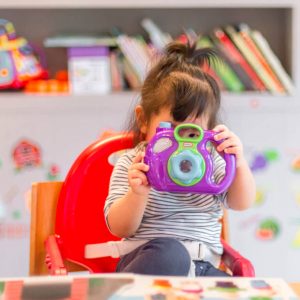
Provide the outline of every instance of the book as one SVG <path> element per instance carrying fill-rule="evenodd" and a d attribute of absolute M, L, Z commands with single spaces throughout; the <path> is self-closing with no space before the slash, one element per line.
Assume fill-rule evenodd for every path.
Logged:
<path fill-rule="evenodd" d="M 250 50 L 252 51 L 256 58 L 263 66 L 271 77 L 279 92 L 280 93 L 285 93 L 286 91 L 284 87 L 275 73 L 264 56 L 263 55 L 260 50 L 255 43 L 252 38 L 252 31 L 248 25 L 244 23 L 241 23 L 236 27 L 239 34 L 247 45 Z"/>
<path fill-rule="evenodd" d="M 117 42 L 119 47 L 127 61 L 131 66 L 138 77 L 139 81 L 143 82 L 147 73 L 147 70 L 150 59 L 149 51 L 145 49 L 145 45 L 136 38 L 127 36 L 127 35 L 122 34 L 117 37 Z"/>
<path fill-rule="evenodd" d="M 138 89 L 141 87 L 142 83 L 132 66 L 129 62 L 124 56 L 122 60 L 122 63 L 124 75 L 129 87 L 130 88 L 134 90 Z"/>
<path fill-rule="evenodd" d="M 151 41 L 155 48 L 161 51 L 166 45 L 172 41 L 172 37 L 167 33 L 163 32 L 152 20 L 148 18 L 144 18 L 141 22 L 142 27 L 147 31 Z"/>
<path fill-rule="evenodd" d="M 257 30 L 253 30 L 252 33 L 252 37 L 257 46 L 260 50 L 279 79 L 289 94 L 294 94 L 295 90 L 294 86 L 290 77 L 283 67 L 277 56 L 275 54 L 271 48 L 268 42 L 262 34 Z"/>
<path fill-rule="evenodd" d="M 227 25 L 229 26 L 225 26 L 225 31 L 226 33 L 230 38 L 236 47 L 241 53 L 249 64 L 253 69 L 266 87 L 269 91 L 275 94 L 280 94 L 284 93 L 284 90 L 279 88 L 274 81 L 261 62 L 257 58 L 254 53 L 248 46 L 244 40 L 238 33 L 233 26 Z"/>
<path fill-rule="evenodd" d="M 212 66 L 206 63 L 205 63 L 202 68 L 204 72 L 208 73 L 210 76 L 214 78 L 218 85 L 221 91 L 222 90 L 228 90 L 226 86 L 225 86 L 223 82 L 217 74 L 215 70 L 212 67 Z"/>
<path fill-rule="evenodd" d="M 114 51 L 110 52 L 110 64 L 111 76 L 112 90 L 115 91 L 121 91 L 123 88 L 124 87 L 122 70 L 120 65 L 118 55 L 116 52 L 117 51 Z"/>
<path fill-rule="evenodd" d="M 75 94 L 108 94 L 111 90 L 111 75 L 109 51 L 108 47 L 102 46 L 93 46 L 91 47 L 74 47 L 68 48 L 68 71 L 69 77 L 70 91 Z"/>
<path fill-rule="evenodd" d="M 221 79 L 224 84 L 226 90 L 237 92 L 241 92 L 246 88 L 236 74 L 230 67 L 222 57 L 220 57 L 220 61 L 216 61 L 214 60 L 210 62 L 211 67 L 219 78 Z M 214 45 L 207 36 L 202 36 L 197 43 L 199 47 L 203 48 L 204 47 L 215 48 Z"/>
<path fill-rule="evenodd" d="M 248 90 L 253 90 L 264 91 L 267 89 L 263 83 L 252 68 L 245 59 L 222 29 L 218 28 L 213 31 L 211 35 L 212 40 L 219 49 L 223 55 L 226 60 L 238 75 L 240 79 Z"/>

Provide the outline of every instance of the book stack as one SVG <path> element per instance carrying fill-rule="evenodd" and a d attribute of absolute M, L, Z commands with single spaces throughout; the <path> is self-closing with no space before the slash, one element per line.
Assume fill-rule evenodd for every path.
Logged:
<path fill-rule="evenodd" d="M 113 66 L 116 70 L 118 66 L 121 66 L 121 70 L 119 72 L 118 77 L 123 75 L 128 84 L 131 89 L 138 89 L 142 84 L 147 74 L 148 69 L 152 54 L 150 47 L 141 36 L 135 37 L 130 37 L 123 34 L 117 37 L 117 43 L 119 47 L 119 51 L 122 53 L 117 56 L 117 62 L 118 60 L 116 67 Z M 112 77 L 113 86 L 116 78 Z"/>
<path fill-rule="evenodd" d="M 279 95 L 286 94 L 292 94 L 294 91 L 292 80 L 271 48 L 269 44 L 262 34 L 256 30 L 252 30 L 247 24 L 240 24 L 236 26 L 227 25 L 222 28 L 215 28 L 210 34 L 202 36 L 199 40 L 198 47 L 211 47 L 215 49 L 223 61 L 218 64 L 212 62 L 211 67 L 215 73 L 218 80 L 222 82 L 225 90 L 236 92 L 247 90 L 251 91 L 268 92 Z"/>

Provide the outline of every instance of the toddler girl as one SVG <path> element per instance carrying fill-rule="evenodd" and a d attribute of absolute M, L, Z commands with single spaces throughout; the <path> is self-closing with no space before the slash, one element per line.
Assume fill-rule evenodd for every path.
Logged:
<path fill-rule="evenodd" d="M 255 196 L 255 185 L 254 180 L 243 154 L 243 148 L 240 139 L 224 125 L 218 125 L 218 114 L 220 106 L 220 90 L 215 80 L 200 68 L 215 56 L 211 49 L 198 49 L 193 45 L 174 42 L 167 46 L 164 53 L 148 74 L 142 87 L 140 104 L 136 106 L 130 131 L 134 133 L 136 147 L 125 154 L 119 159 L 112 174 L 109 192 L 105 205 L 104 211 L 109 229 L 115 236 L 122 237 L 126 246 L 126 254 L 122 256 L 116 271 L 156 275 L 184 275 L 193 274 L 197 276 L 226 276 L 227 274 L 218 269 L 223 249 L 220 240 L 221 225 L 219 221 L 223 213 L 223 207 L 238 210 L 246 209 L 253 203 Z M 223 140 L 216 151 L 234 154 L 236 158 L 236 177 L 228 190 L 220 195 L 194 194 L 189 193 L 183 194 L 155 191 L 148 183 L 146 174 L 149 168 L 143 161 L 145 143 L 151 139 L 160 123 L 168 121 L 174 126 L 183 123 L 194 123 L 206 130 L 210 129 L 218 132 L 214 140 Z M 223 159 L 218 155 L 214 155 L 214 178 L 217 183 L 223 178 L 225 170 Z"/>

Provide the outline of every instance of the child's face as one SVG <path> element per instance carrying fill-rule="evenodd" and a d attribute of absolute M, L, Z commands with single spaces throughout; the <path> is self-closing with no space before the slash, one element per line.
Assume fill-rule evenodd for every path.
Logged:
<path fill-rule="evenodd" d="M 180 124 L 185 123 L 192 123 L 198 125 L 204 129 L 206 130 L 207 128 L 208 123 L 208 119 L 204 117 L 199 118 L 189 117 L 183 122 L 178 122 L 174 121 L 173 116 L 172 118 L 171 112 L 169 108 L 165 107 L 166 108 L 162 108 L 158 114 L 154 114 L 151 118 L 149 123 L 145 128 L 146 141 L 148 141 L 154 136 L 156 132 L 156 128 L 158 127 L 160 122 L 170 122 L 173 126 L 174 127 Z M 193 134 L 187 131 L 186 133 L 182 133 L 187 135 L 191 134 Z"/>

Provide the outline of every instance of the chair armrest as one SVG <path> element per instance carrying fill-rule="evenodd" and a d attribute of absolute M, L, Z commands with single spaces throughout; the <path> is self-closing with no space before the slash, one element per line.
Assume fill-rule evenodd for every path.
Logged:
<path fill-rule="evenodd" d="M 235 250 L 228 244 L 223 240 L 221 240 L 224 249 L 222 257 L 222 261 L 232 272 L 233 276 L 254 277 L 255 275 L 255 271 L 250 261 L 242 256 L 240 253 Z"/>
<path fill-rule="evenodd" d="M 60 251 L 58 243 L 57 238 L 55 235 L 51 235 L 46 239 L 45 243 L 46 255 L 45 262 L 48 268 L 50 275 L 65 275 L 67 274 L 67 270 L 64 264 Z"/>

